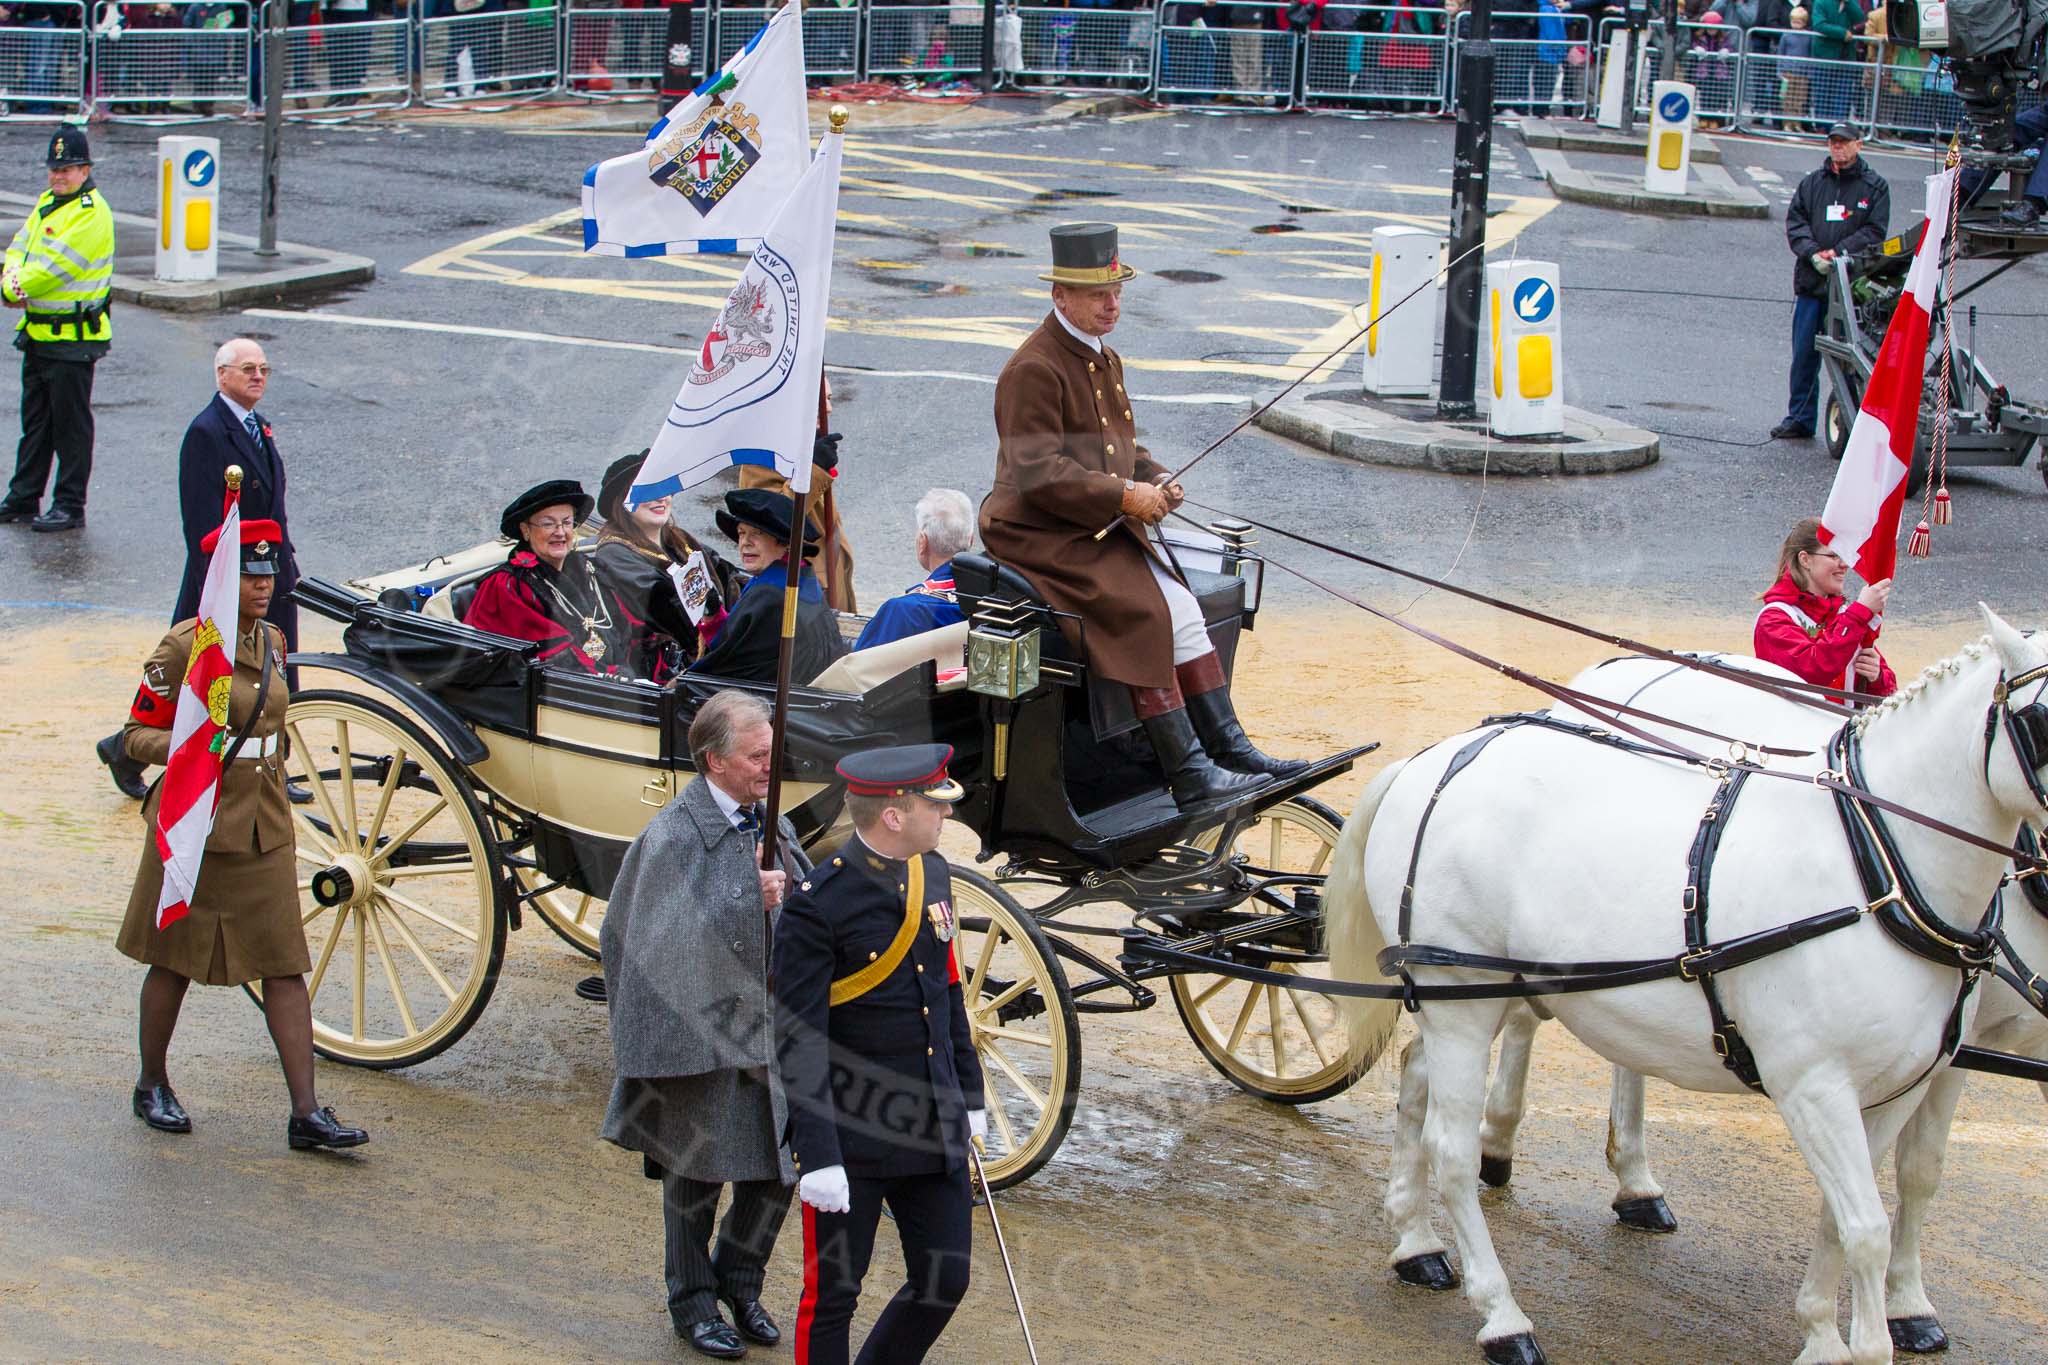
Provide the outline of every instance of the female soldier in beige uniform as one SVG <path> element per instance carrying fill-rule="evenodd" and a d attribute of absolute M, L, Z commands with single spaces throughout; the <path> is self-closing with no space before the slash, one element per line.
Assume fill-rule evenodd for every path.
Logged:
<path fill-rule="evenodd" d="M 189 982 L 233 986 L 261 979 L 265 1013 L 291 1095 L 288 1142 L 292 1148 L 349 1147 L 368 1141 L 365 1131 L 343 1125 L 315 1098 L 310 1001 L 304 975 L 311 966 L 300 918 L 293 826 L 283 766 L 287 701 L 282 633 L 266 621 L 283 539 L 275 521 L 243 522 L 240 596 L 226 742 L 247 734 L 220 778 L 219 801 L 187 915 L 160 930 L 155 926 L 163 872 L 153 833 L 161 799 L 161 783 L 152 788 L 141 810 L 149 834 L 117 944 L 123 953 L 150 966 L 139 997 L 141 1067 L 132 1108 L 151 1128 L 189 1133 L 192 1123 L 167 1081 L 166 1054 Z M 177 701 L 199 622 L 192 618 L 175 624 L 148 661 L 123 737 L 127 753 L 150 765 L 167 764 Z M 201 545 L 210 554 L 220 534 L 216 530 Z"/>

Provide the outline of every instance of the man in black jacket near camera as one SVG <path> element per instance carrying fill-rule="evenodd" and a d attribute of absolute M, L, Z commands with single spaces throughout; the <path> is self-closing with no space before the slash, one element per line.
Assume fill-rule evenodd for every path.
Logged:
<path fill-rule="evenodd" d="M 1826 272 L 1837 255 L 1852 255 L 1878 246 L 1888 233 L 1889 185 L 1860 157 L 1860 134 L 1849 124 L 1837 123 L 1829 130 L 1827 163 L 1803 179 L 1787 208 L 1786 236 L 1794 258 L 1795 305 L 1788 408 L 1784 419 L 1769 433 L 1774 440 L 1812 438 L 1817 424 L 1819 357 L 1814 344 L 1826 315 Z"/>

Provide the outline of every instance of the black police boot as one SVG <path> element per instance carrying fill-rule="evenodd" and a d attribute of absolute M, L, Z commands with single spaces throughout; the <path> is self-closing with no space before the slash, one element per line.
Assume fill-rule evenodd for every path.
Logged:
<path fill-rule="evenodd" d="M 31 530 L 37 532 L 62 532 L 82 528 L 85 524 L 85 512 L 81 509 L 66 509 L 54 505 L 30 521 Z"/>
<path fill-rule="evenodd" d="M 1233 772 L 1265 775 L 1284 780 L 1310 768 L 1308 761 L 1274 759 L 1253 746 L 1238 720 L 1217 657 L 1213 654 L 1177 667 L 1176 671 L 1188 712 L 1204 749 L 1217 765 Z"/>
<path fill-rule="evenodd" d="M 122 732 L 118 731 L 96 742 L 96 752 L 101 762 L 109 768 L 114 785 L 124 795 L 139 802 L 147 796 L 147 786 L 142 779 L 146 765 L 128 756 L 124 748 Z"/>
<path fill-rule="evenodd" d="M 1143 705 L 1139 706 L 1142 723 L 1165 772 L 1175 805 L 1183 810 L 1216 800 L 1244 795 L 1270 783 L 1268 775 L 1233 772 L 1218 766 L 1202 747 L 1186 709 L 1178 708 L 1147 715 Z"/>
<path fill-rule="evenodd" d="M 0 504 L 0 524 L 9 524 L 31 522 L 40 515 L 40 508 L 35 505 L 18 506 L 9 504 Z"/>

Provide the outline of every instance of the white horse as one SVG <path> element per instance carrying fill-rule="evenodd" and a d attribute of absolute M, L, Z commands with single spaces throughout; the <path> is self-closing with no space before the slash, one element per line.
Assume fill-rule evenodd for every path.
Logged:
<path fill-rule="evenodd" d="M 1500 736 L 1437 794 L 1452 761 L 1477 735 L 1459 736 L 1378 775 L 1344 829 L 1324 892 L 1331 956 L 1339 977 L 1372 978 L 1380 949 L 1399 939 L 1403 888 L 1412 887 L 1412 940 L 1470 954 L 1574 962 L 1674 956 L 1683 949 L 1680 907 L 1689 847 L 1718 784 L 1702 770 L 1526 725 Z M 1824 1196 L 1823 1234 L 1798 1301 L 1804 1363 L 1891 1360 L 1883 1294 L 1888 1229 L 1871 1162 L 1893 1143 L 1942 1064 L 1941 1036 L 1957 1005 L 1964 973 L 1902 950 L 1868 914 L 1849 927 L 1719 974 L 1716 985 Z M 1444 1258 L 1428 1214 L 1424 1161 L 1432 1166 L 1459 1245 L 1468 1296 L 1483 1316 L 1479 1337 L 1490 1362 L 1543 1360 L 1494 1251 L 1477 1198 L 1478 1139 L 1490 1045 L 1508 1001 L 1427 999 L 1404 1063 L 1386 1211 L 1399 1239 L 1392 1260 L 1405 1277 Z M 2028 679 L 2003 705 L 2020 712 L 2048 695 L 2047 654 L 1986 611 L 1990 643 L 1971 646 L 1856 722 L 1868 788 L 1994 841 L 2044 817 L 2039 771 L 2024 766 L 2004 724 L 1985 739 L 1985 714 L 2004 678 Z M 1709 933 L 1719 943 L 1866 900 L 1830 794 L 1808 783 L 1754 777 L 1727 812 L 1712 884 Z M 1548 997 L 1546 1007 L 1584 1042 L 1619 1066 L 1701 1091 L 1742 1092 L 1711 1046 L 1697 984 L 1670 979 L 1616 989 Z M 1985 906 L 2005 870 L 2000 856 L 1892 816 L 1885 821 L 1928 907 Z M 1374 1002 L 1353 1008 L 1361 1056 L 1375 1057 L 1393 1035 L 1399 1002 Z M 1500 983 L 1499 972 L 1415 965 L 1418 985 Z M 1850 1346 L 1838 1333 L 1834 1299 L 1846 1259 L 1854 1293 Z M 1811 774 L 1822 765 L 1806 760 L 1781 766 Z"/>
<path fill-rule="evenodd" d="M 1650 711 L 1753 744 L 1819 751 L 1848 714 L 1832 706 L 1810 707 L 1711 673 L 1641 656 L 1628 656 L 1588 668 L 1568 683 L 1570 690 Z M 1919 1235 L 1942 1176 L 1949 1134 L 1967 1073 L 1945 1068 L 1933 1081 L 1897 1140 L 1895 1168 L 1899 1201 L 1886 1280 L 1888 1326 L 1896 1348 L 1918 1354 L 1944 1350 L 1948 1340 L 1924 1287 Z M 1607 1156 L 1618 1185 L 1612 1206 L 1623 1225 L 1653 1232 L 1672 1232 L 1678 1226 L 1647 1163 L 1642 1076 L 1617 1066 L 1614 1073 Z M 1542 1017 L 1533 1006 L 1511 1006 L 1502 1025 L 1500 1054 L 1482 1122 L 1480 1179 L 1493 1186 L 1506 1185 L 1511 1178 L 1515 1137 L 1524 1114 L 1530 1050 Z M 2034 1056 L 2048 1053 L 2048 1019 L 2006 983 L 1990 976 L 1965 1041 L 1977 1046 Z M 2008 892 L 2006 930 L 2026 961 L 2048 961 L 2048 911 L 2033 909 L 2025 891 Z M 1719 742 L 1641 717 L 1623 716 L 1629 724 L 1700 752 L 1719 751 Z M 1798 680 L 1788 670 L 1747 656 L 1711 656 L 1718 663 L 1769 679 Z M 1604 714 L 1558 704 L 1551 714 L 1593 724 L 1606 724 Z"/>

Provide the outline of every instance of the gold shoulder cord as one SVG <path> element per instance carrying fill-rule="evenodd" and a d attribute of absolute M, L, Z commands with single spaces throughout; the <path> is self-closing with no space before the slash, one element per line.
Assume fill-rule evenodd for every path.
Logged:
<path fill-rule="evenodd" d="M 832 983 L 829 993 L 829 1004 L 835 1006 L 857 999 L 881 983 L 899 966 L 911 947 L 920 924 L 924 885 L 922 854 L 909 861 L 904 920 L 891 944 L 881 956 L 850 975 Z"/>

